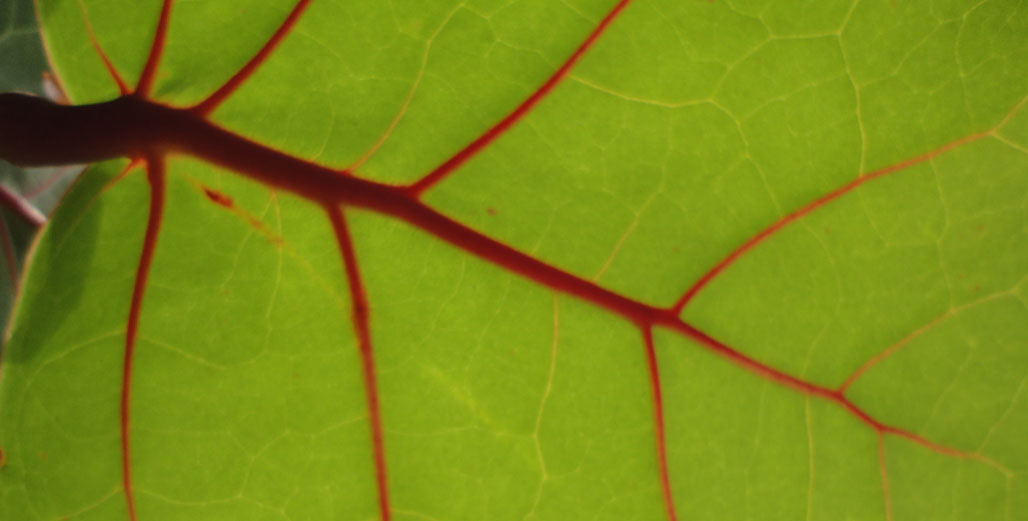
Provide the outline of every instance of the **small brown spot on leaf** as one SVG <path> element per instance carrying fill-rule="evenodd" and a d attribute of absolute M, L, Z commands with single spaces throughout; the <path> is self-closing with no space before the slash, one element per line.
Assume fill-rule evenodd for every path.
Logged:
<path fill-rule="evenodd" d="M 222 193 L 207 187 L 203 187 L 204 194 L 213 202 L 227 208 L 233 208 L 233 200 L 228 196 Z"/>
<path fill-rule="evenodd" d="M 212 188 L 205 186 L 194 180 L 193 182 L 204 194 L 210 201 L 228 210 L 245 221 L 256 230 L 263 234 L 270 243 L 278 247 L 283 246 L 283 239 L 266 227 L 262 221 L 242 208 L 238 207 L 234 202 L 232 198 Z"/>

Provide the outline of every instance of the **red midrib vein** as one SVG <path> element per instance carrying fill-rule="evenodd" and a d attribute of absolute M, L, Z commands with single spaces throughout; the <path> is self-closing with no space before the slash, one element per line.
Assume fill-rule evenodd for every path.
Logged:
<path fill-rule="evenodd" d="M 33 98 L 8 93 L 0 96 L 22 97 L 33 113 L 45 112 L 44 121 L 56 123 L 37 135 L 33 130 L 35 118 L 29 117 L 17 124 L 27 130 L 15 149 L 26 162 L 49 163 L 57 161 L 80 162 L 157 153 L 180 153 L 190 155 L 234 171 L 271 186 L 292 192 L 322 206 L 341 204 L 363 208 L 397 218 L 463 250 L 549 288 L 578 297 L 621 316 L 641 326 L 654 325 L 669 328 L 695 341 L 749 371 L 798 391 L 837 402 L 873 428 L 898 434 L 902 431 L 878 423 L 850 402 L 838 391 L 815 385 L 754 360 L 722 343 L 683 321 L 672 310 L 659 308 L 633 300 L 557 268 L 469 228 L 418 201 L 404 189 L 338 173 L 332 169 L 290 156 L 227 131 L 183 109 L 175 109 L 134 97 L 124 97 L 102 104 L 82 106 L 61 106 Z M 907 433 L 904 438 L 920 440 L 917 436 Z M 937 447 L 924 440 L 924 446 Z"/>
<path fill-rule="evenodd" d="M 900 435 L 934 449 L 939 447 L 910 433 L 880 424 L 849 401 L 839 391 L 815 385 L 750 358 L 681 320 L 672 310 L 659 308 L 630 299 L 539 260 L 456 222 L 412 197 L 402 188 L 339 174 L 333 170 L 274 150 L 227 131 L 182 109 L 174 109 L 133 97 L 124 97 L 104 104 L 72 107 L 47 104 L 49 121 L 63 118 L 59 133 L 51 129 L 43 142 L 23 142 L 19 150 L 31 157 L 54 156 L 53 143 L 67 143 L 68 147 L 55 150 L 64 157 L 69 150 L 89 155 L 70 159 L 74 162 L 91 161 L 112 157 L 134 157 L 156 151 L 164 153 L 184 153 L 232 170 L 266 184 L 289 191 L 324 206 L 338 204 L 360 207 L 397 218 L 463 250 L 551 289 L 578 297 L 621 316 L 640 326 L 661 326 L 676 331 L 749 371 L 803 393 L 834 401 L 877 430 Z M 90 128 L 94 131 L 86 135 L 67 136 L 69 129 Z"/>
<path fill-rule="evenodd" d="M 341 254 L 351 296 L 352 308 L 351 318 L 358 341 L 368 410 L 381 521 L 389 521 L 391 514 L 388 496 L 388 486 L 383 433 L 369 321 L 370 310 L 351 236 L 342 210 L 337 205 L 326 205 L 325 209 L 332 226 Z"/>

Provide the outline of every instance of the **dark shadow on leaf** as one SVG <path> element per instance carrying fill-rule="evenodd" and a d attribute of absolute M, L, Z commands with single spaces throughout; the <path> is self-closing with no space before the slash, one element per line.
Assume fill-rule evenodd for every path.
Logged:
<path fill-rule="evenodd" d="M 31 360 L 46 350 L 58 350 L 64 347 L 50 344 L 51 339 L 74 309 L 78 309 L 85 286 L 92 270 L 103 209 L 103 198 L 98 196 L 110 177 L 94 171 L 81 175 L 66 196 L 38 243 L 29 261 L 32 267 L 24 280 L 23 294 L 15 310 L 15 314 L 26 313 L 16 319 L 15 325 L 0 357 L 4 363 L 19 363 Z M 18 347 L 7 352 L 9 345 Z M 95 305 L 106 306 L 105 302 Z"/>

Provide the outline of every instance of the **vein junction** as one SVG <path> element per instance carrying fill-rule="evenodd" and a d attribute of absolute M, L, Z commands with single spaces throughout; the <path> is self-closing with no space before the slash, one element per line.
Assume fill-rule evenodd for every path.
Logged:
<path fill-rule="evenodd" d="M 362 208 L 398 219 L 464 251 L 557 292 L 572 295 L 618 315 L 636 325 L 642 334 L 653 396 L 658 470 L 668 518 L 676 519 L 665 452 L 662 399 L 652 328 L 664 327 L 717 354 L 749 372 L 803 394 L 833 402 L 876 431 L 880 440 L 886 434 L 898 436 L 948 456 L 985 460 L 982 456 L 939 445 L 915 434 L 878 421 L 845 396 L 845 385 L 835 390 L 819 386 L 762 363 L 713 338 L 680 318 L 680 311 L 695 294 L 733 260 L 779 228 L 867 181 L 946 151 L 922 155 L 836 190 L 780 221 L 738 249 L 695 284 L 679 301 L 669 308 L 656 307 L 618 294 L 520 251 L 453 220 L 420 201 L 422 194 L 520 121 L 569 74 L 570 70 L 629 4 L 629 0 L 618 1 L 562 66 L 507 116 L 410 187 L 392 186 L 359 178 L 284 153 L 228 131 L 211 122 L 208 116 L 258 69 L 296 25 L 312 0 L 300 0 L 257 55 L 223 86 L 193 108 L 172 108 L 150 97 L 167 37 L 173 0 L 163 1 L 152 47 L 137 87 L 131 93 L 94 37 L 93 44 L 123 96 L 108 102 L 83 106 L 64 106 L 21 94 L 0 94 L 0 157 L 21 165 L 84 163 L 122 157 L 145 161 L 151 182 L 150 214 L 129 315 L 122 394 L 122 448 L 123 480 L 130 519 L 136 519 L 131 491 L 129 434 L 131 363 L 149 267 L 154 256 L 164 199 L 164 165 L 169 154 L 188 155 L 225 168 L 275 188 L 288 191 L 323 207 L 335 232 L 351 294 L 353 323 L 362 359 L 379 495 L 380 518 L 387 521 L 390 515 L 382 425 L 375 377 L 370 326 L 370 308 L 358 267 L 357 257 L 341 206 Z M 887 506 L 888 496 L 884 457 L 879 453 Z M 971 136 L 947 148 L 978 139 L 984 135 Z"/>

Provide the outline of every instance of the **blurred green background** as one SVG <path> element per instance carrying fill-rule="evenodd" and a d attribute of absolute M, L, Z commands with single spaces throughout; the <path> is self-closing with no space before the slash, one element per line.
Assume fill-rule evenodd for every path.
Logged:
<path fill-rule="evenodd" d="M 18 199 L 22 204 L 34 209 L 44 216 L 50 213 L 64 192 L 80 171 L 82 167 L 39 168 L 23 169 L 0 160 L 0 205 L 0 329 L 5 332 L 24 261 L 39 226 L 12 208 L 11 199 Z M 0 92 L 19 91 L 58 99 L 60 92 L 56 83 L 49 74 L 49 66 L 40 37 L 32 0 L 0 0 Z"/>

